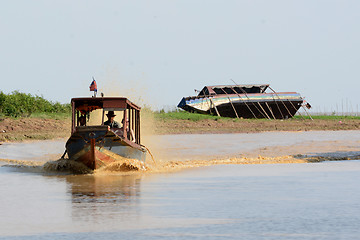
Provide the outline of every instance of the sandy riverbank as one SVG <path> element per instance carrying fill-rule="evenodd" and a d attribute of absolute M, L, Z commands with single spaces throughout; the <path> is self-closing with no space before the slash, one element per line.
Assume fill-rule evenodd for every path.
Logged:
<path fill-rule="evenodd" d="M 142 131 L 143 135 L 173 134 L 220 133 L 247 133 L 271 131 L 304 131 L 325 130 L 329 131 L 346 130 L 360 130 L 360 120 L 355 119 L 331 120 L 318 119 L 312 120 L 299 120 L 295 119 L 281 120 L 267 120 L 263 119 L 253 120 L 246 119 L 238 120 L 225 119 L 213 120 L 206 119 L 197 121 L 172 119 L 162 120 L 150 119 L 152 120 L 143 119 L 142 124 Z M 70 133 L 71 123 L 70 119 L 65 119 L 59 120 L 53 119 L 31 118 L 14 119 L 6 118 L 0 120 L 0 142 L 31 140 L 39 140 L 69 137 Z"/>

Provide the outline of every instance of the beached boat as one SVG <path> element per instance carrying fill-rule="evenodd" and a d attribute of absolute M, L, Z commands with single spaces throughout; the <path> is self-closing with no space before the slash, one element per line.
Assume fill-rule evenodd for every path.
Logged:
<path fill-rule="evenodd" d="M 146 148 L 140 143 L 140 108 L 126 98 L 116 97 L 92 97 L 88 98 L 74 98 L 71 100 L 72 110 L 72 122 L 71 135 L 65 146 L 69 159 L 82 163 L 92 170 L 97 169 L 124 158 L 137 159 L 145 162 L 146 152 Z M 114 121 L 116 115 L 118 119 L 122 119 L 122 125 Z M 107 112 L 108 121 L 104 122 L 105 112 Z"/>
<path fill-rule="evenodd" d="M 267 84 L 254 84 L 250 85 L 228 85 L 206 86 L 201 90 L 197 96 L 184 97 L 177 106 L 189 112 L 193 112 L 216 115 L 224 117 L 243 118 L 257 118 L 280 119 L 284 119 L 293 117 L 301 106 L 305 103 L 300 94 L 296 92 L 276 92 Z M 265 91 L 270 88 L 272 92 L 268 93 Z"/>

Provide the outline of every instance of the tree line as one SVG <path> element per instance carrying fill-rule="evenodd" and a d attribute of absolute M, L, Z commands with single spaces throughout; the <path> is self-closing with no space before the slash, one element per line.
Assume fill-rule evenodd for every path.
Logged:
<path fill-rule="evenodd" d="M 71 113 L 71 104 L 62 104 L 58 102 L 53 102 L 45 99 L 41 96 L 36 95 L 34 96 L 30 94 L 22 93 L 18 91 L 14 91 L 8 94 L 6 94 L 0 91 L 0 115 L 4 116 L 13 117 L 28 117 L 32 115 L 30 114 L 37 113 Z"/>

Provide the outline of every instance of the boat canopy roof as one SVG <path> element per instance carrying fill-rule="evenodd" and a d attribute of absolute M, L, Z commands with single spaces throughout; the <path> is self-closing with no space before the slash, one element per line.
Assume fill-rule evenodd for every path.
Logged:
<path fill-rule="evenodd" d="M 229 94 L 233 94 L 254 93 L 262 93 L 266 91 L 266 90 L 269 86 L 269 84 L 244 84 L 240 85 L 222 85 L 206 86 L 199 92 L 198 96 L 210 95 Z"/>
<path fill-rule="evenodd" d="M 71 100 L 72 108 L 83 113 L 90 112 L 97 109 L 103 109 L 107 111 L 122 111 L 126 109 L 134 109 L 140 111 L 141 108 L 126 98 L 122 97 L 86 97 L 82 98 L 72 98 Z"/>

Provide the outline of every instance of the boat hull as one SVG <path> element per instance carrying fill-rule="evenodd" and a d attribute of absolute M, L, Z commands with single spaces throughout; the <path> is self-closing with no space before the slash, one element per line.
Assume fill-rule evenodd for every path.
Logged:
<path fill-rule="evenodd" d="M 133 159 L 137 159 L 141 161 L 145 161 L 146 155 L 146 150 L 142 147 L 134 143 L 124 140 L 114 132 L 105 127 L 102 126 L 97 128 L 92 127 L 90 128 L 80 128 L 75 131 L 68 140 L 66 144 L 66 148 L 69 158 L 70 159 L 82 163 L 89 168 L 93 170 L 98 169 L 107 165 L 125 159 L 123 158 Z"/>
<path fill-rule="evenodd" d="M 275 94 L 267 93 L 262 94 L 247 94 L 227 95 L 204 97 L 199 96 L 183 98 L 178 107 L 190 112 L 194 112 L 206 114 L 219 115 L 223 117 L 242 118 L 259 118 L 282 119 L 290 118 L 294 116 L 304 101 L 298 93 L 279 93 Z"/>
<path fill-rule="evenodd" d="M 217 106 L 218 111 L 220 116 L 227 117 L 236 118 L 238 113 L 238 117 L 245 118 L 260 118 L 281 119 L 285 119 L 293 117 L 296 113 L 300 107 L 303 101 L 290 101 L 279 104 L 275 102 L 259 102 L 247 104 L 240 102 L 236 102 L 231 105 L 230 103 Z M 215 108 L 211 108 L 208 113 L 216 113 Z"/>

